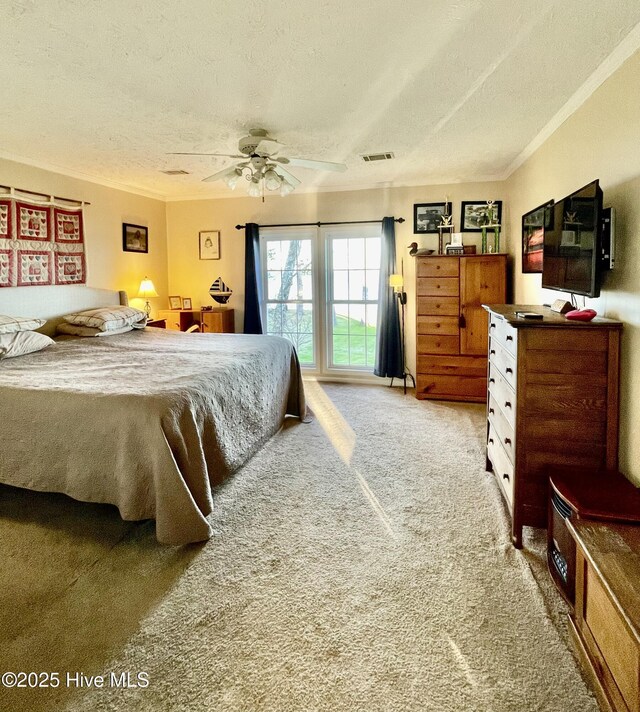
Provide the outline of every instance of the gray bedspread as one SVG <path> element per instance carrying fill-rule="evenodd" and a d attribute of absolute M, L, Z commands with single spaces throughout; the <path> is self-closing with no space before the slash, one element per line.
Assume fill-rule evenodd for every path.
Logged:
<path fill-rule="evenodd" d="M 288 340 L 270 336 L 183 334 L 154 328 L 106 338 L 64 338 L 43 352 L 0 362 L 0 482 L 34 490 L 64 493 L 80 501 L 116 504 L 124 520 L 156 519 L 156 536 L 161 543 L 180 544 L 205 540 L 212 534 L 206 517 L 212 510 L 212 486 L 239 467 L 281 426 L 285 413 L 304 418 L 305 400 L 297 354 Z"/>

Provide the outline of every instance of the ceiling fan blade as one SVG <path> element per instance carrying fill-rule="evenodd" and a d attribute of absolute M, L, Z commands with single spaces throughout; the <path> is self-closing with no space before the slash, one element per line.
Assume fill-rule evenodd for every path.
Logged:
<path fill-rule="evenodd" d="M 222 179 L 236 171 L 237 166 L 233 165 L 215 173 L 203 179 L 203 182 L 213 182 Z"/>
<path fill-rule="evenodd" d="M 232 158 L 246 158 L 246 156 L 237 154 L 230 154 L 208 153 L 181 152 L 170 152 L 165 155 L 180 155 L 203 156 L 225 157 Z"/>
<path fill-rule="evenodd" d="M 255 149 L 254 153 L 260 156 L 270 156 L 274 155 L 280 151 L 284 146 L 284 145 L 272 139 L 264 138 L 258 144 Z"/>
<path fill-rule="evenodd" d="M 310 159 L 296 158 L 282 158 L 273 159 L 279 162 L 295 166 L 317 170 L 325 170 L 330 171 L 343 172 L 347 170 L 347 166 L 344 164 Z"/>
<path fill-rule="evenodd" d="M 291 184 L 295 187 L 301 184 L 301 181 L 295 176 L 280 165 L 274 165 L 273 170 L 287 180 Z"/>

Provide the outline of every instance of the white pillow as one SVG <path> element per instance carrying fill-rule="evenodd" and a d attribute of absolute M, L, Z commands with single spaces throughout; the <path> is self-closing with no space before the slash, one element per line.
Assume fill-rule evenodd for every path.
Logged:
<path fill-rule="evenodd" d="M 24 331 L 8 334 L 0 334 L 0 360 L 21 356 L 42 350 L 47 347 L 55 343 L 51 338 L 43 334 L 31 331 Z"/>
<path fill-rule="evenodd" d="M 95 328 L 101 331 L 110 331 L 132 325 L 143 320 L 146 322 L 146 315 L 143 311 L 126 306 L 112 306 L 89 310 L 64 316 L 63 318 L 67 323 Z"/>
<path fill-rule="evenodd" d="M 0 334 L 15 333 L 15 332 L 30 331 L 40 328 L 46 323 L 46 320 L 26 317 L 15 317 L 0 315 Z"/>
<path fill-rule="evenodd" d="M 133 330 L 133 326 L 126 326 L 119 329 L 114 329 L 107 331 L 102 331 L 96 328 L 66 323 L 61 323 L 56 328 L 56 334 L 69 335 L 84 337 L 99 337 L 112 336 L 126 333 Z"/>

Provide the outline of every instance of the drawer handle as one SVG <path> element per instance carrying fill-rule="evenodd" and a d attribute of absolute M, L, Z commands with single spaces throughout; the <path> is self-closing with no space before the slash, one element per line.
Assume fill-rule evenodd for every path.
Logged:
<path fill-rule="evenodd" d="M 490 414 L 494 414 L 494 412 L 495 412 L 493 408 L 489 408 L 489 412 Z"/>
<path fill-rule="evenodd" d="M 494 442 L 493 438 L 489 438 L 489 441 L 488 439 L 489 444 L 494 444 Z"/>
<path fill-rule="evenodd" d="M 490 328 L 495 328 L 496 326 L 496 324 L 495 323 L 491 323 L 490 326 Z"/>
<path fill-rule="evenodd" d="M 511 443 L 511 439 L 509 438 L 505 438 L 504 440 L 505 444 L 510 445 Z"/>
<path fill-rule="evenodd" d="M 507 473 L 503 474 L 503 479 L 509 481 L 510 479 L 509 474 L 505 474 Z"/>
<path fill-rule="evenodd" d="M 505 403 L 505 407 L 513 408 L 512 407 L 512 406 L 511 402 L 507 401 Z"/>
<path fill-rule="evenodd" d="M 510 373 L 513 374 L 513 370 L 510 368 L 506 368 L 506 373 Z"/>
<path fill-rule="evenodd" d="M 493 350 L 490 350 L 490 355 L 495 355 L 496 351 L 495 353 L 495 350 L 491 349 Z"/>
<path fill-rule="evenodd" d="M 490 378 L 489 381 L 491 383 L 495 383 L 495 379 L 494 378 Z"/>
<path fill-rule="evenodd" d="M 513 337 L 509 335 L 506 338 L 507 341 L 513 341 Z"/>

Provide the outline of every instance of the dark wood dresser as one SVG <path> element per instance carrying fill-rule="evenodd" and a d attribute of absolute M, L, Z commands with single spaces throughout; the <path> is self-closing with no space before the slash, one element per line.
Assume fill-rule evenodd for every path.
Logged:
<path fill-rule="evenodd" d="M 482 306 L 483 302 L 506 300 L 507 254 L 485 254 L 454 256 L 425 256 L 416 258 L 416 376 L 416 398 L 421 399 L 435 399 L 486 402 L 487 316 Z"/>
<path fill-rule="evenodd" d="M 573 466 L 599 470 L 617 470 L 618 430 L 619 357 L 622 323 L 599 317 L 588 323 L 571 321 L 545 307 L 538 306 L 490 305 L 485 307 L 489 313 L 487 428 L 487 469 L 493 471 L 499 484 L 512 519 L 512 540 L 517 549 L 522 546 L 522 526 L 547 527 L 548 471 L 555 466 Z M 538 312 L 543 319 L 531 320 L 517 317 L 515 311 Z"/>

